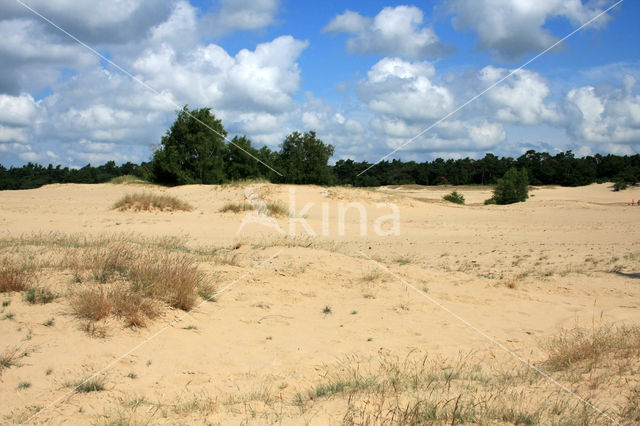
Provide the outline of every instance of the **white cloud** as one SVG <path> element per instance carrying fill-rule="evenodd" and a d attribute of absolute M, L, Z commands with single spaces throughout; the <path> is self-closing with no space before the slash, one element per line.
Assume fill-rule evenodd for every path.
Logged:
<path fill-rule="evenodd" d="M 220 10 L 216 13 L 205 17 L 204 22 L 204 31 L 213 34 L 222 34 L 240 30 L 256 30 L 273 24 L 278 10 L 279 0 L 221 0 L 221 5 Z"/>
<path fill-rule="evenodd" d="M 454 99 L 450 91 L 442 85 L 434 84 L 431 80 L 435 75 L 435 70 L 429 62 L 409 62 L 396 58 L 384 58 L 373 66 L 367 74 L 367 79 L 361 82 L 357 88 L 358 95 L 368 106 L 371 111 L 410 121 L 422 121 L 439 118 L 451 110 L 454 104 Z"/>
<path fill-rule="evenodd" d="M 507 59 L 516 59 L 527 53 L 538 52 L 548 47 L 559 39 L 544 27 L 545 23 L 552 19 L 560 17 L 568 19 L 575 28 L 601 12 L 597 4 L 602 2 L 589 2 L 585 5 L 579 0 L 547 0 L 525 1 L 501 0 L 448 0 L 445 4 L 447 9 L 453 15 L 453 24 L 456 29 L 470 29 L 477 33 L 479 46 Z M 605 24 L 608 18 L 604 16 L 589 27 L 595 27 Z"/>
<path fill-rule="evenodd" d="M 537 73 L 525 70 L 520 70 L 498 85 L 487 92 L 485 96 L 491 107 L 495 108 L 495 116 L 499 121 L 528 125 L 534 125 L 546 122 L 560 122 L 562 118 L 557 110 L 556 106 L 544 101 L 551 95 L 551 91 L 547 85 L 546 81 Z M 480 82 L 487 87 L 504 77 L 511 71 L 505 69 L 488 66 L 479 71 Z"/>
<path fill-rule="evenodd" d="M 347 41 L 348 51 L 362 53 L 370 53 L 417 58 L 442 55 L 447 51 L 431 27 L 423 27 L 424 13 L 416 6 L 398 6 L 396 7 L 385 7 L 373 18 L 365 17 L 356 12 L 348 11 L 334 18 L 322 31 L 337 33 L 343 32 L 353 35 Z"/>
<path fill-rule="evenodd" d="M 23 93 L 19 96 L 13 96 L 4 94 L 0 94 L 0 124 L 5 124 L 17 126 L 27 126 L 33 123 L 37 115 L 37 105 L 33 98 L 30 94 Z"/>
<path fill-rule="evenodd" d="M 634 145 L 636 149 L 640 148 L 640 95 L 634 93 L 635 79 L 630 76 L 624 79 L 621 86 L 602 85 L 598 87 L 584 86 L 570 90 L 566 97 L 565 107 L 567 111 L 569 131 L 574 137 L 579 138 L 589 143 L 618 144 Z"/>

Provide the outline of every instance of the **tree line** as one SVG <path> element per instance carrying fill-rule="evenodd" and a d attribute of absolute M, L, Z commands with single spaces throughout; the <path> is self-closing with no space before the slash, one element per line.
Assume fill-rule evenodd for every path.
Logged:
<path fill-rule="evenodd" d="M 150 161 L 139 164 L 128 163 L 118 166 L 112 160 L 96 168 L 90 165 L 77 169 L 50 165 L 46 167 L 32 163 L 7 169 L 0 164 L 0 190 L 33 188 L 52 183 L 102 183 L 123 175 L 133 175 L 152 182 L 168 185 L 201 184 L 214 184 L 251 179 L 263 179 L 275 183 L 368 186 L 411 184 L 428 185 L 494 185 L 511 169 L 526 169 L 529 185 L 546 185 L 578 186 L 599 182 L 615 181 L 617 190 L 636 183 L 640 177 L 640 155 L 624 156 L 599 154 L 577 158 L 571 150 L 554 154 L 529 150 L 518 158 L 500 157 L 488 153 L 481 159 L 438 159 L 422 162 L 394 160 L 380 162 L 364 173 L 372 164 L 349 159 L 337 161 L 333 167 L 328 164 L 334 153 L 334 146 L 323 142 L 314 131 L 290 133 L 275 152 L 265 146 L 257 149 L 246 136 L 236 137 L 227 142 L 227 133 L 222 124 L 207 108 L 190 110 L 185 106 L 162 138 L 159 148 L 154 152 Z"/>

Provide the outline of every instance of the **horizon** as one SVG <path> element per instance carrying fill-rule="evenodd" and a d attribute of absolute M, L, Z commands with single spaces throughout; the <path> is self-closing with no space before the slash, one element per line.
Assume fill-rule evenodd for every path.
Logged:
<path fill-rule="evenodd" d="M 270 0 L 239 2 L 170 1 L 160 7 L 146 0 L 133 1 L 127 8 L 81 2 L 71 11 L 61 2 L 28 1 L 28 6 L 171 100 L 164 100 L 15 1 L 1 4 L 0 32 L 5 41 L 0 53 L 5 68 L 0 83 L 0 164 L 6 167 L 35 163 L 77 168 L 90 164 L 146 162 L 175 118 L 176 104 L 210 108 L 232 137 L 246 135 L 256 147 L 265 145 L 274 151 L 290 132 L 316 130 L 319 139 L 336 147 L 331 165 L 343 158 L 372 163 L 408 141 L 612 5 L 615 1 L 539 1 L 526 8 L 515 8 L 509 0 L 497 2 L 458 0 L 403 2 L 357 1 L 335 4 Z M 640 77 L 640 61 L 634 53 L 640 5 L 625 0 L 608 13 L 438 125 L 388 159 L 422 162 L 436 159 L 481 158 L 488 153 L 514 159 L 531 149 L 553 155 L 570 150 L 579 158 L 597 154 L 633 155 L 640 152 L 640 96 L 637 82 Z"/>

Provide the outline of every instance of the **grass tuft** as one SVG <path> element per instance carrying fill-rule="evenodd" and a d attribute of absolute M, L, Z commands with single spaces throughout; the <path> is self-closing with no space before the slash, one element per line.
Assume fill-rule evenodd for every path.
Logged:
<path fill-rule="evenodd" d="M 84 393 L 97 392 L 105 390 L 105 379 L 102 377 L 96 377 L 84 382 L 79 382 L 75 384 L 74 389 L 75 387 L 75 392 L 80 393 Z"/>
<path fill-rule="evenodd" d="M 24 265 L 20 266 L 6 259 L 2 259 L 0 262 L 0 292 L 22 291 L 26 289 L 30 286 L 33 276 L 33 271 Z"/>
<path fill-rule="evenodd" d="M 27 289 L 24 293 L 24 300 L 31 304 L 46 304 L 52 302 L 56 297 L 56 295 L 46 288 L 40 287 L 32 287 Z"/>
<path fill-rule="evenodd" d="M 167 195 L 160 195 L 148 193 L 136 193 L 126 195 L 114 204 L 113 209 L 117 209 L 122 211 L 126 210 L 143 211 L 150 211 L 154 210 L 167 211 L 190 211 L 194 208 L 189 204 L 175 197 Z"/>

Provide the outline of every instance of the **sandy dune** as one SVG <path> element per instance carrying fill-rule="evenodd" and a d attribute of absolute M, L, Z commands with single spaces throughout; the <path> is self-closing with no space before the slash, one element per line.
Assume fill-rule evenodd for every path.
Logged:
<path fill-rule="evenodd" d="M 271 409 L 255 395 L 268 392 L 290 402 L 322 379 L 322 368 L 352 356 L 363 360 L 376 358 L 382 353 L 404 355 L 416 351 L 450 359 L 472 353 L 477 359 L 514 360 L 480 333 L 478 329 L 532 363 L 545 360 L 541 344 L 565 328 L 592 325 L 594 321 L 640 325 L 640 207 L 630 206 L 631 199 L 640 199 L 640 187 L 614 193 L 606 184 L 577 188 L 534 188 L 527 202 L 509 206 L 483 206 L 482 201 L 491 195 L 489 187 L 458 187 L 469 205 L 460 206 L 442 201 L 442 196 L 455 188 L 410 186 L 367 189 L 248 185 L 261 199 L 289 204 L 294 190 L 296 216 L 307 203 L 312 203 L 295 225 L 295 236 L 281 234 L 269 226 L 250 222 L 237 232 L 246 214 L 220 213 L 226 203 L 244 201 L 247 185 L 161 187 L 105 184 L 101 185 L 50 185 L 36 190 L 0 192 L 0 238 L 4 240 L 37 232 L 80 233 L 89 237 L 128 233 L 131 237 L 184 236 L 188 248 L 216 251 L 216 255 L 201 260 L 200 267 L 218 289 L 234 284 L 214 301 L 206 304 L 108 368 L 105 391 L 71 395 L 52 406 L 48 405 L 74 388 L 69 383 L 97 372 L 184 313 L 168 308 L 146 328 L 128 329 L 115 319 L 108 321 L 106 338 L 89 337 L 63 297 L 44 305 L 29 305 L 18 293 L 0 294 L 0 299 L 9 302 L 0 315 L 1 349 L 15 347 L 31 352 L 18 365 L 4 370 L 0 377 L 0 421 L 11 423 L 26 419 L 38 409 L 45 410 L 30 420 L 34 423 L 99 422 L 115 418 L 135 397 L 156 402 L 142 407 L 135 415 L 152 423 L 214 422 L 229 423 L 342 423 L 342 407 L 332 399 L 301 410 L 291 406 L 278 416 L 262 415 Z M 141 191 L 173 195 L 195 206 L 192 212 L 125 212 L 110 209 L 122 195 Z M 375 221 L 393 212 L 396 205 L 399 219 L 399 235 L 375 235 Z M 38 280 L 64 294 L 71 278 L 60 271 L 38 275 Z M 361 235 L 361 223 L 356 206 L 347 211 L 344 232 L 340 235 L 340 204 L 361 203 L 367 215 L 365 235 Z M 215 408 L 200 406 L 192 410 L 166 409 L 181 400 L 187 406 L 195 395 L 215 402 Z M 432 302 L 436 301 L 474 326 L 474 330 Z M 288 233 L 290 218 L 278 217 L 278 225 Z M 382 231 L 392 231 L 391 219 L 380 223 Z M 318 235 L 307 235 L 303 222 Z M 614 395 L 602 404 L 619 402 Z M 56 319 L 52 326 L 42 325 L 50 318 Z M 12 252 L 5 244 L 2 255 Z"/>

